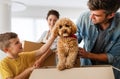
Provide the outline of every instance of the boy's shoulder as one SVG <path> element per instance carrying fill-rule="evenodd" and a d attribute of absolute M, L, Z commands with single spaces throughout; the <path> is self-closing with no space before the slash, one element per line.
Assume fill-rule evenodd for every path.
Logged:
<path fill-rule="evenodd" d="M 5 57 L 4 58 L 0 60 L 0 63 L 4 62 L 8 60 L 8 57 L 7 56 Z"/>
<path fill-rule="evenodd" d="M 4 67 L 2 66 L 7 66 L 7 63 L 9 63 L 9 59 L 6 57 L 0 60 L 0 68 Z"/>
<path fill-rule="evenodd" d="M 19 53 L 19 57 L 17 59 L 23 57 L 31 55 L 34 55 L 36 53 L 33 51 L 29 52 L 23 52 Z M 7 56 L 5 57 L 4 58 L 0 60 L 0 63 L 9 63 L 11 61 L 16 60 L 14 59 L 12 59 Z"/>

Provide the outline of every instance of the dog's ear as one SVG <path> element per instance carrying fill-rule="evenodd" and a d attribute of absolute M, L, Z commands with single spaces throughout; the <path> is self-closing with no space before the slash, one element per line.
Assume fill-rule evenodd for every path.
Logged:
<path fill-rule="evenodd" d="M 77 27 L 72 21 L 72 34 L 75 34 L 77 31 Z"/>

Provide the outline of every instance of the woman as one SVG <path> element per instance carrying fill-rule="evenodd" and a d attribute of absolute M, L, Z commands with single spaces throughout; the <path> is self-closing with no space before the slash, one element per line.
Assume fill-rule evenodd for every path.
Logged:
<path fill-rule="evenodd" d="M 38 42 L 42 42 L 46 43 L 47 39 L 48 40 L 51 33 L 51 31 L 56 22 L 59 18 L 59 16 L 60 16 L 58 11 L 51 9 L 53 10 L 50 10 L 48 11 L 46 19 L 49 27 L 49 30 L 48 31 L 44 31 L 40 38 Z M 51 48 L 53 50 L 55 50 L 57 46 L 56 47 L 57 38 L 52 45 Z"/>

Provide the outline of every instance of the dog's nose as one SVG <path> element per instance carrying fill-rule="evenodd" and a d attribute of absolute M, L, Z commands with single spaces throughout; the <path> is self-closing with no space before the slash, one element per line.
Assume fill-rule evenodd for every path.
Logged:
<path fill-rule="evenodd" d="M 67 33 L 66 29 L 65 31 L 64 29 L 64 33 Z"/>

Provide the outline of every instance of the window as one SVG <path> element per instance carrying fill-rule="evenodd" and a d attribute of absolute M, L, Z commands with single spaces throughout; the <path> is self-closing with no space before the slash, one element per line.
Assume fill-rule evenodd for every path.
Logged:
<path fill-rule="evenodd" d="M 48 26 L 46 22 L 46 19 L 40 19 L 26 18 L 12 18 L 12 26 L 11 24 L 12 28 L 11 27 L 12 32 L 13 32 L 17 33 L 20 39 L 21 40 L 36 41 L 40 38 L 41 34 L 46 30 L 48 30 Z"/>

